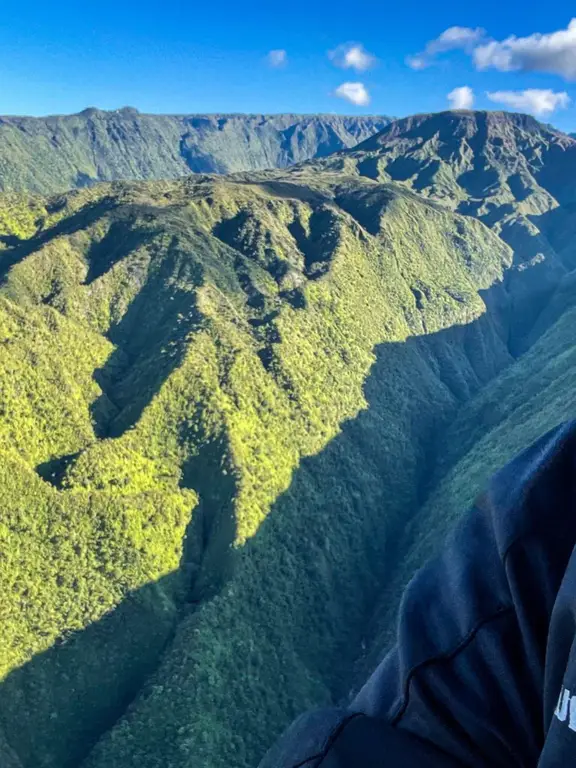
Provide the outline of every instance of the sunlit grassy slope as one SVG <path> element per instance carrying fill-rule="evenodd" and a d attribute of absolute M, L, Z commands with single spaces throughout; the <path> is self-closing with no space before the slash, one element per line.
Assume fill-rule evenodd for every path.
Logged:
<path fill-rule="evenodd" d="M 192 177 L 181 181 L 100 185 L 48 199 L 10 196 L 0 200 L 0 611 L 4 640 L 0 648 L 0 763 L 16 768 L 252 768 L 284 725 L 304 707 L 340 701 L 372 665 L 388 640 L 401 587 L 496 466 L 547 428 L 572 414 L 573 217 L 570 174 L 576 142 L 520 115 L 452 113 L 401 120 L 357 150 L 280 172 Z"/>
<path fill-rule="evenodd" d="M 223 180 L 207 176 L 182 182 L 102 186 L 42 202 L 7 201 L 0 269 L 1 452 L 0 603 L 2 622 L 0 721 L 7 744 L 23 766 L 119 765 L 253 765 L 273 736 L 299 708 L 344 693 L 362 632 L 384 580 L 389 547 L 420 499 L 423 469 L 432 436 L 450 413 L 509 362 L 503 314 L 487 309 L 479 293 L 498 282 L 513 258 L 508 247 L 480 223 L 425 202 L 398 186 L 312 174 L 306 184 L 288 174 Z"/>

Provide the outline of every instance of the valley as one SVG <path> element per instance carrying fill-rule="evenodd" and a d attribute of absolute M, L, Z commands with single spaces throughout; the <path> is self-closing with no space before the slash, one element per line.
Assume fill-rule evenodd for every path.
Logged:
<path fill-rule="evenodd" d="M 401 588 L 479 491 L 491 472 L 538 435 L 574 414 L 572 375 L 574 176 L 576 141 L 523 116 L 498 113 L 451 112 L 398 120 L 357 147 L 283 169 L 196 174 L 180 179 L 102 183 L 45 198 L 12 192 L 0 200 L 0 435 L 2 507 L 0 534 L 0 608 L 6 635 L 0 654 L 0 756 L 9 768 L 252 767 L 287 723 L 303 709 L 344 700 L 390 644 Z"/>

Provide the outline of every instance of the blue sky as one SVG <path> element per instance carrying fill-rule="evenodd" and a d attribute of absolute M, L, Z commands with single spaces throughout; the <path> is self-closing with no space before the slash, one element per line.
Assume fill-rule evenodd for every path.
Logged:
<path fill-rule="evenodd" d="M 75 112 L 92 105 L 111 110 L 127 104 L 148 112 L 324 112 L 403 115 L 448 108 L 447 94 L 465 85 L 473 91 L 476 108 L 499 108 L 486 94 L 504 92 L 506 102 L 535 105 L 541 118 L 567 130 L 576 130 L 576 26 L 573 50 L 564 38 L 545 38 L 544 47 L 531 35 L 565 31 L 575 11 L 566 0 L 535 4 L 486 0 L 482 3 L 379 2 L 327 0 L 290 3 L 221 0 L 216 2 L 98 0 L 90 2 L 8 2 L 3 3 L 0 33 L 0 114 L 47 114 Z M 436 43 L 420 70 L 409 67 L 405 58 L 423 51 L 427 43 L 455 25 L 468 30 L 469 42 L 451 51 Z M 343 68 L 327 54 L 348 43 L 358 43 L 373 59 L 369 68 Z M 345 83 L 363 84 L 359 105 L 335 95 Z M 286 63 L 275 68 L 266 57 L 271 50 L 286 51 Z M 480 67 L 473 49 L 483 46 L 488 53 Z M 528 43 L 505 43 L 511 35 L 528 39 Z M 528 99 L 524 91 L 537 92 Z"/>

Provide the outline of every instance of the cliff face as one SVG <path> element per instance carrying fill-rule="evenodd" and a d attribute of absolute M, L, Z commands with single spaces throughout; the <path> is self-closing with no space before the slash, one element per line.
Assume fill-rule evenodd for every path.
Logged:
<path fill-rule="evenodd" d="M 15 117 L 0 118 L 0 190 L 25 191 L 44 195 L 89 185 L 99 181 L 162 179 L 178 178 L 193 172 L 227 173 L 236 171 L 286 167 L 291 164 L 353 146 L 380 130 L 390 121 L 385 117 L 369 117 L 274 115 L 145 115 L 129 108 L 111 112 L 89 109 L 79 114 L 41 118 Z"/>

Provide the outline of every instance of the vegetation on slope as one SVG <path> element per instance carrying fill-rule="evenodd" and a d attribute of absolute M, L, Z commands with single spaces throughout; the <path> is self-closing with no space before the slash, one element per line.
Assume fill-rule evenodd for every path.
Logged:
<path fill-rule="evenodd" d="M 553 428 L 576 417 L 576 348 L 573 330 L 576 310 L 572 307 L 565 312 L 520 359 L 508 367 L 459 410 L 437 443 L 436 460 L 431 466 L 433 477 L 429 483 L 433 490 L 422 508 L 407 527 L 398 548 L 401 553 L 394 570 L 394 577 L 384 593 L 371 621 L 369 651 L 357 666 L 357 682 L 371 669 L 392 640 L 396 613 L 403 588 L 416 569 L 436 552 L 444 536 L 460 515 L 470 507 L 492 475 L 512 458 Z"/>
<path fill-rule="evenodd" d="M 393 639 L 395 616 L 402 589 L 416 569 L 436 551 L 447 530 L 472 503 L 493 472 L 547 431 L 575 415 L 573 368 L 575 350 L 571 325 L 574 319 L 574 252 L 573 175 L 576 153 L 576 145 L 572 139 L 538 123 L 528 116 L 497 113 L 447 113 L 443 115 L 422 115 L 399 122 L 350 154 L 357 170 L 378 168 L 377 178 L 393 178 L 429 198 L 479 218 L 496 231 L 514 250 L 514 265 L 505 278 L 509 347 L 518 358 L 471 399 L 460 406 L 446 428 L 437 435 L 431 450 L 425 503 L 403 533 L 391 578 L 367 629 L 366 654 L 357 661 L 356 682 L 363 680 Z M 491 307 L 501 317 L 502 295 L 492 295 Z M 346 155 L 326 161 L 338 166 Z"/>
<path fill-rule="evenodd" d="M 344 694 L 360 637 L 386 575 L 388 546 L 420 499 L 424 461 L 431 438 L 448 414 L 509 362 L 499 319 L 487 314 L 478 290 L 489 290 L 511 263 L 510 249 L 480 223 L 421 200 L 401 187 L 315 174 L 304 181 L 270 172 L 259 177 L 201 177 L 179 182 L 102 186 L 38 204 L 34 232 L 24 237 L 8 231 L 0 262 L 4 283 L 0 291 L 3 508 L 0 552 L 1 608 L 6 640 L 1 651 L 0 723 L 6 742 L 24 766 L 76 766 L 101 734 L 109 732 L 85 763 L 89 765 L 253 765 L 268 743 L 298 708 Z M 138 689 L 163 658 L 141 695 Z"/>
<path fill-rule="evenodd" d="M 507 275 L 506 284 L 514 298 L 512 336 L 517 354 L 525 349 L 524 336 L 546 306 L 559 281 L 575 266 L 574 235 L 576 228 L 573 206 L 576 194 L 573 179 L 576 172 L 576 140 L 540 123 L 530 116 L 510 113 L 454 111 L 429 115 L 419 115 L 396 121 L 380 133 L 347 152 L 338 153 L 323 160 L 312 161 L 312 166 L 324 170 L 362 176 L 383 182 L 394 181 L 465 215 L 477 218 L 495 231 L 514 250 L 514 265 Z"/>
<path fill-rule="evenodd" d="M 400 121 L 361 149 L 290 169 L 222 178 L 207 175 L 169 182 L 98 185 L 47 200 L 10 196 L 0 202 L 0 488 L 0 612 L 7 639 L 0 650 L 0 758 L 11 768 L 131 768 L 252 767 L 282 727 L 302 708 L 345 698 L 357 672 L 367 670 L 387 639 L 400 587 L 497 463 L 572 410 L 570 322 L 574 311 L 570 166 L 574 143 L 522 116 L 452 113 Z M 137 120 L 131 111 L 116 117 L 90 113 L 84 120 Z"/>
<path fill-rule="evenodd" d="M 50 194 L 88 185 L 100 181 L 179 178 L 193 172 L 223 173 L 281 167 L 356 145 L 391 122 L 385 117 L 353 117 L 322 115 L 145 115 L 130 107 L 110 112 L 91 108 L 75 115 L 39 118 L 21 117 L 0 117 L 0 190 Z"/>

